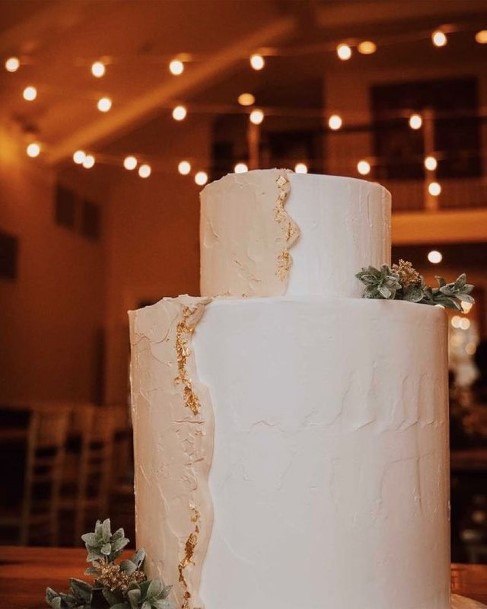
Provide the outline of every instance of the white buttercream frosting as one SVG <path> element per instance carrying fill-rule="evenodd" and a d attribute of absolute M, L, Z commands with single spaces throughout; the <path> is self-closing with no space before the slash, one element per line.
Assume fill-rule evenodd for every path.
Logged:
<path fill-rule="evenodd" d="M 231 174 L 206 186 L 201 194 L 201 215 L 200 238 L 201 260 L 201 293 L 206 296 L 228 295 L 233 296 L 277 296 L 284 295 L 359 296 L 361 292 L 360 284 L 355 280 L 355 273 L 363 266 L 390 263 L 390 196 L 387 190 L 378 184 L 358 179 L 321 175 L 288 174 L 290 189 L 285 208 L 300 236 L 291 243 L 292 268 L 286 282 L 279 281 L 275 271 L 276 252 L 282 248 L 282 228 L 273 216 L 276 197 L 275 177 L 278 170 L 257 170 L 242 174 Z"/>

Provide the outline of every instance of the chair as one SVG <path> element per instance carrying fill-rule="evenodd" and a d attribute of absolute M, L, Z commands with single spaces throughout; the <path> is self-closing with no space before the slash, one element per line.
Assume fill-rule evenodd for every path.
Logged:
<path fill-rule="evenodd" d="M 65 452 L 65 446 L 70 413 L 68 408 L 61 406 L 36 408 L 31 411 L 27 436 L 27 448 L 22 501 L 21 509 L 14 513 L 0 516 L 0 526 L 19 527 L 19 541 L 21 545 L 28 545 L 33 533 L 40 534 L 43 528 L 47 531 L 47 536 L 51 545 L 57 545 L 59 536 L 59 503 Z"/>

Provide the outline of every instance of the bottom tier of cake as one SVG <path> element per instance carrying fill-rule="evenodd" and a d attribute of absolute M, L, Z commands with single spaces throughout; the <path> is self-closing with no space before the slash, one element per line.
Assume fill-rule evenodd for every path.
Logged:
<path fill-rule="evenodd" d="M 183 297 L 165 300 L 131 314 L 133 412 L 136 470 L 137 544 L 148 550 L 150 575 L 159 575 L 174 586 L 175 601 L 184 609 L 247 609 L 257 607 L 278 609 L 450 609 L 450 586 L 446 314 L 439 308 L 396 302 L 349 299 L 203 299 Z"/>

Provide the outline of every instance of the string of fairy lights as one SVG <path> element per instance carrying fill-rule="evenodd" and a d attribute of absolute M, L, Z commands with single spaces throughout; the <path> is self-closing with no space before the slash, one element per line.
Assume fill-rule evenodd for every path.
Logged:
<path fill-rule="evenodd" d="M 265 70 L 267 59 L 276 56 L 282 56 L 310 54 L 322 51 L 335 53 L 338 60 L 345 62 L 351 60 L 355 52 L 364 55 L 372 55 L 378 51 L 379 45 L 387 46 L 397 42 L 404 42 L 405 36 L 411 38 L 411 34 L 400 37 L 383 37 L 376 40 L 362 40 L 352 39 L 335 43 L 329 42 L 311 45 L 307 47 L 278 49 L 274 48 L 259 49 L 246 58 L 252 70 L 259 71 Z M 257 106 L 255 95 L 250 92 L 243 92 L 238 97 L 236 106 L 191 106 L 191 112 L 219 115 L 229 113 L 245 113 L 251 125 L 260 126 L 267 116 L 277 115 L 284 116 L 301 116 L 304 110 L 290 109 L 270 109 Z M 96 163 L 121 166 L 128 171 L 136 171 L 140 178 L 145 179 L 151 177 L 154 167 L 145 157 L 132 154 L 119 158 L 82 149 L 73 151 L 72 158 L 74 163 L 87 170 L 93 168 Z M 448 24 L 429 32 L 418 32 L 414 34 L 415 39 L 423 39 L 429 37 L 433 46 L 439 48 L 445 47 L 448 43 L 450 34 L 466 30 L 463 26 L 456 24 Z M 202 186 L 209 180 L 207 171 L 196 166 L 192 159 L 186 158 L 177 162 L 177 170 L 180 175 L 192 177 L 197 185 Z M 204 61 L 204 58 L 185 53 L 177 56 L 165 59 L 168 71 L 174 77 L 180 77 L 192 62 Z M 97 79 L 102 79 L 118 59 L 111 57 L 103 57 L 87 64 L 92 76 Z M 32 58 L 12 55 L 4 61 L 5 70 L 10 73 L 14 73 L 29 65 L 36 64 Z M 344 127 L 344 119 L 338 112 L 325 117 L 327 128 L 332 132 L 337 132 Z M 180 103 L 169 108 L 174 121 L 182 122 L 187 118 L 189 110 L 187 105 Z M 357 161 L 356 170 L 359 175 L 366 176 L 370 173 L 377 159 L 363 158 Z M 22 90 L 22 96 L 25 102 L 32 103 L 39 99 L 39 88 L 34 84 L 30 84 Z M 26 145 L 26 154 L 32 158 L 40 157 L 45 147 L 37 138 Z M 425 118 L 417 111 L 404 116 L 412 130 L 422 129 Z M 102 113 L 111 112 L 114 100 L 108 95 L 103 95 L 96 100 L 97 110 Z M 438 165 L 438 157 L 428 153 L 423 160 L 425 169 L 433 175 Z M 487 29 L 475 30 L 469 29 L 473 34 L 475 42 L 481 45 L 487 44 Z M 435 198 L 441 194 L 441 185 L 434 179 L 428 183 L 428 193 Z M 299 173 L 308 173 L 308 166 L 303 160 L 295 163 L 294 172 Z M 234 166 L 235 173 L 243 173 L 249 170 L 247 162 L 241 161 Z M 315 111 L 315 116 L 323 117 L 319 111 Z"/>

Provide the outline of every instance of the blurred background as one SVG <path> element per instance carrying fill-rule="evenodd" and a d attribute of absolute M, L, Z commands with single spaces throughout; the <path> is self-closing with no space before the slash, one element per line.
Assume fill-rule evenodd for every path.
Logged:
<path fill-rule="evenodd" d="M 487 306 L 487 6 L 484 0 L 256 0 L 0 0 L 0 543 L 75 545 L 96 517 L 110 516 L 133 536 L 132 450 L 129 414 L 127 310 L 181 293 L 199 294 L 198 193 L 204 184 L 229 172 L 278 166 L 301 172 L 330 173 L 380 181 L 393 193 L 393 257 L 411 260 L 429 283 L 439 274 L 451 280 L 465 270 L 475 289 L 476 304 L 464 314 L 449 314 L 453 561 L 487 563 Z"/>

